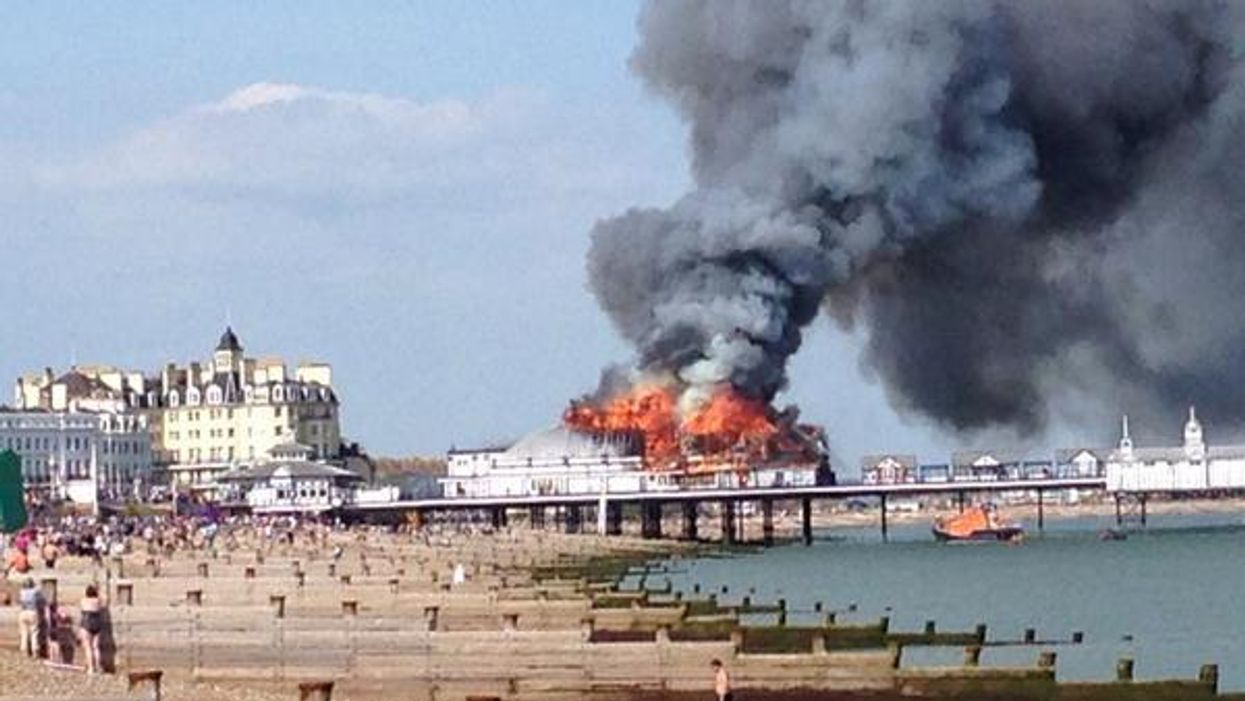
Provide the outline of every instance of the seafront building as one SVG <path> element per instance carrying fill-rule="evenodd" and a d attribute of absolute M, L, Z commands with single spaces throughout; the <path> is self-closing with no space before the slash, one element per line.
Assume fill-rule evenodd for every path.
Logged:
<path fill-rule="evenodd" d="M 193 361 L 181 366 L 171 363 L 155 373 L 125 371 L 109 366 L 78 366 L 57 378 L 51 370 L 18 378 L 13 396 L 18 409 L 73 413 L 93 411 L 138 419 L 150 434 L 151 462 L 174 487 L 202 492 L 214 491 L 217 477 L 242 464 L 264 460 L 275 446 L 293 442 L 307 447 L 313 460 L 331 460 L 342 456 L 338 398 L 332 385 L 332 369 L 327 363 L 302 362 L 291 373 L 281 358 L 247 356 L 237 335 L 227 327 L 207 362 Z"/>
<path fill-rule="evenodd" d="M 312 450 L 306 446 L 290 443 L 275 446 L 266 460 L 231 470 L 218 478 L 217 501 L 227 506 L 244 506 L 253 513 L 320 513 L 360 504 L 394 502 L 400 497 L 397 487 L 369 488 L 360 472 L 314 459 Z"/>
<path fill-rule="evenodd" d="M 35 494 L 92 505 L 99 499 L 142 493 L 152 480 L 151 436 L 145 416 L 99 411 L 55 411 L 43 409 L 22 410 L 3 407 L 0 411 L 0 450 L 12 450 L 20 457 L 24 482 Z"/>
<path fill-rule="evenodd" d="M 1123 418 L 1121 436 L 1117 448 L 1109 454 L 1105 466 L 1108 491 L 1139 492 L 1206 492 L 1245 489 L 1245 445 L 1208 446 L 1194 407 L 1190 407 L 1188 418 L 1184 426 L 1182 445 L 1170 447 L 1136 447 L 1130 434 L 1127 415 Z"/>

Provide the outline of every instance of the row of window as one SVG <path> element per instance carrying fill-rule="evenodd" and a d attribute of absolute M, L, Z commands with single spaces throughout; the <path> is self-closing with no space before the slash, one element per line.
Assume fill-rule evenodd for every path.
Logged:
<path fill-rule="evenodd" d="M 257 399 L 261 402 L 308 401 L 314 402 L 319 401 L 324 402 L 331 401 L 332 397 L 330 390 L 325 387 L 317 387 L 292 385 L 287 389 L 279 384 L 269 393 L 267 389 L 255 390 L 251 386 L 244 387 L 244 399 L 246 403 L 254 403 Z M 220 387 L 213 384 L 207 390 L 205 399 L 196 387 L 186 390 L 185 401 L 186 406 L 198 406 L 202 400 L 209 405 L 218 405 L 224 402 L 224 394 Z M 171 390 L 167 396 L 167 405 L 176 408 L 182 404 L 182 396 L 178 390 Z M 150 397 L 154 400 L 154 392 Z"/>
<path fill-rule="evenodd" d="M 289 407 L 289 416 L 296 419 L 300 418 L 307 419 L 331 419 L 334 413 L 331 407 L 320 410 L 309 408 L 300 409 L 296 407 Z M 234 409 L 213 409 L 206 412 L 206 420 L 234 419 Z M 184 412 L 185 421 L 199 421 L 203 419 L 204 412 L 197 410 Z M 166 419 L 167 423 L 176 423 L 180 421 L 181 412 L 169 412 Z M 273 416 L 279 418 L 285 415 L 285 407 L 276 405 L 273 409 Z M 252 408 L 246 408 L 245 416 L 249 418 L 253 416 Z"/>
<path fill-rule="evenodd" d="M 60 439 L 54 436 L 7 436 L 4 440 L 5 449 L 19 451 L 45 451 L 60 450 L 61 446 Z M 90 446 L 90 440 L 86 437 L 70 436 L 65 438 L 65 449 L 72 451 L 87 450 Z"/>

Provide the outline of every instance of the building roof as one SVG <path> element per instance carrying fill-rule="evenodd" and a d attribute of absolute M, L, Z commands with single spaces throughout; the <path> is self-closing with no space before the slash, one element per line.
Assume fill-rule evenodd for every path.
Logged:
<path fill-rule="evenodd" d="M 506 457 L 517 458 L 570 458 L 626 457 L 638 455 L 634 438 L 624 437 L 614 440 L 603 439 L 593 434 L 574 431 L 560 425 L 527 435 L 505 451 Z"/>
<path fill-rule="evenodd" d="M 222 335 L 216 349 L 218 351 L 227 351 L 240 352 L 243 350 L 238 338 L 231 328 L 227 326 L 226 330 Z"/>
<path fill-rule="evenodd" d="M 1188 460 L 1188 455 L 1184 447 L 1138 447 L 1133 449 L 1133 458 L 1139 462 L 1163 462 L 1174 463 Z M 1222 459 L 1236 459 L 1245 458 L 1245 445 L 1225 445 L 1223 446 L 1207 446 L 1206 451 L 1207 460 Z M 1119 451 L 1112 451 L 1111 458 L 1115 460 L 1120 460 Z"/>
<path fill-rule="evenodd" d="M 66 388 L 67 395 L 71 398 L 100 397 L 111 397 L 116 396 L 116 392 L 110 387 L 98 379 L 84 374 L 76 369 L 73 369 L 56 379 L 54 384 L 63 384 Z"/>
<path fill-rule="evenodd" d="M 354 480 L 362 480 L 361 476 L 354 472 L 326 464 L 300 460 L 292 461 L 277 461 L 237 468 L 218 477 L 217 481 L 258 481 L 276 478 L 340 478 Z"/>
<path fill-rule="evenodd" d="M 991 459 L 1001 465 L 1012 464 L 1019 464 L 1024 461 L 1022 456 L 1014 452 L 1003 450 L 972 450 L 970 451 L 960 451 L 953 453 L 952 464 L 958 468 L 965 468 L 975 466 L 980 460 L 984 463 Z"/>
<path fill-rule="evenodd" d="M 862 457 L 861 462 L 861 470 L 874 468 L 888 460 L 892 460 L 897 463 L 902 467 L 908 469 L 914 469 L 917 465 L 918 461 L 916 456 L 911 454 L 875 454 Z"/>
<path fill-rule="evenodd" d="M 1088 453 L 1100 461 L 1105 461 L 1110 455 L 1113 449 L 1109 448 L 1068 448 L 1056 450 L 1056 461 L 1062 463 L 1069 462 L 1078 456 L 1083 453 Z"/>

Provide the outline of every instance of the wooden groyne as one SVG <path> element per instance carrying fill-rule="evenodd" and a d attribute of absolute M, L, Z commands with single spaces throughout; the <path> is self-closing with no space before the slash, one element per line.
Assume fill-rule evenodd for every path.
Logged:
<path fill-rule="evenodd" d="M 349 541 L 341 558 L 325 557 L 321 550 L 284 547 L 240 548 L 228 553 L 176 554 L 169 558 L 142 553 L 108 561 L 102 569 L 75 562 L 42 578 L 47 594 L 70 604 L 89 582 L 105 587 L 111 602 L 105 645 L 110 664 L 124 672 L 159 671 L 170 677 L 235 682 L 257 687 L 322 689 L 330 681 L 338 698 L 379 698 L 398 688 L 411 699 L 641 699 L 653 694 L 703 694 L 710 682 L 709 661 L 723 660 L 743 698 L 764 690 L 767 698 L 810 698 L 833 691 L 875 698 L 907 697 L 1041 699 L 1203 699 L 1217 695 L 1218 668 L 1206 666 L 1195 680 L 1138 683 L 1130 677 L 1103 684 L 1056 684 L 1057 645 L 1081 640 L 1041 641 L 1029 630 L 1017 641 L 989 640 L 985 625 L 962 631 L 939 630 L 932 620 L 918 631 L 895 631 L 887 618 L 867 623 L 841 624 L 835 611 L 817 609 L 818 624 L 789 625 L 786 601 L 721 603 L 715 595 L 682 596 L 644 564 L 689 545 L 524 532 L 499 536 L 453 537 L 427 542 L 382 534 Z M 977 664 L 982 646 L 1025 643 L 1033 649 L 1034 663 L 1024 668 L 987 668 Z M 963 663 L 955 666 L 916 669 L 904 663 L 904 651 L 914 645 L 963 648 Z M 16 609 L 0 607 L 0 627 L 15 628 Z M 647 588 L 624 590 L 624 580 Z"/>

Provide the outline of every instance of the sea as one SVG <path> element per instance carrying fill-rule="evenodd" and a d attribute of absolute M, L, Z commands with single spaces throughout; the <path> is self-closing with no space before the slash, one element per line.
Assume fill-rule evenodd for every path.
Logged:
<path fill-rule="evenodd" d="M 1098 534 L 1115 525 L 1113 518 L 1081 517 L 1048 521 L 1039 535 L 1035 523 L 1027 523 L 1028 536 L 1022 544 L 934 542 L 927 524 L 891 525 L 889 541 L 883 542 L 877 526 L 851 526 L 819 531 L 813 545 L 793 544 L 665 561 L 668 573 L 649 576 L 649 584 L 669 578 L 674 590 L 692 596 L 716 593 L 722 602 L 739 602 L 744 595 L 759 603 L 787 600 L 791 625 L 820 621 L 814 606 L 835 611 L 840 622 L 874 622 L 887 615 L 894 631 L 919 631 L 932 619 L 939 630 L 972 630 L 979 622 L 988 625 L 988 641 L 1022 641 L 1025 628 L 1034 628 L 1040 645 L 987 646 L 982 655 L 982 666 L 1026 666 L 1035 664 L 1040 649 L 1057 652 L 1057 677 L 1062 680 L 1108 680 L 1114 678 L 1118 658 L 1134 658 L 1136 679 L 1195 678 L 1202 663 L 1219 663 L 1222 690 L 1245 691 L 1245 515 L 1210 515 L 1150 515 L 1147 527 L 1129 527 L 1126 540 L 1103 541 Z M 961 648 L 908 648 L 903 665 L 959 664 L 964 653 Z M 1075 630 L 1084 633 L 1083 644 L 1068 644 Z"/>

